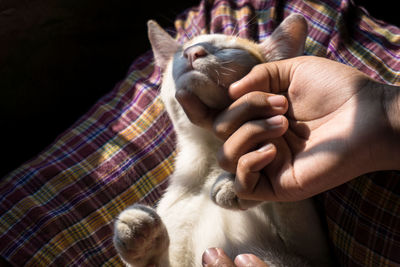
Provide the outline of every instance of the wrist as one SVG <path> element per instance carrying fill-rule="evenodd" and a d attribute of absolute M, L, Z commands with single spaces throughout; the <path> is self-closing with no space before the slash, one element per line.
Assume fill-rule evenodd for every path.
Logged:
<path fill-rule="evenodd" d="M 400 170 L 400 87 L 396 86 L 388 85 L 384 84 L 376 83 L 382 92 L 382 100 L 381 102 L 387 124 L 386 135 L 381 137 L 385 139 L 387 155 L 386 158 L 389 165 L 386 169 L 391 169 Z"/>
<path fill-rule="evenodd" d="M 400 137 L 400 87 L 387 85 L 381 85 L 383 88 L 383 95 L 384 93 L 383 101 L 383 105 L 390 128 L 393 130 L 394 134 L 395 134 Z"/>

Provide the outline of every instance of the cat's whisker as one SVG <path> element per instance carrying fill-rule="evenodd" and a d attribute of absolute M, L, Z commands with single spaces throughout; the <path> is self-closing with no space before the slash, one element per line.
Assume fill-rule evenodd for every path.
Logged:
<path fill-rule="evenodd" d="M 238 20 L 237 19 L 233 30 L 232 35 L 233 36 L 237 30 L 238 30 L 239 26 Z M 237 32 L 235 36 L 237 37 Z"/>
<path fill-rule="evenodd" d="M 216 79 L 217 77 L 217 85 L 220 86 L 221 85 L 220 80 L 220 75 L 218 71 L 218 70 L 215 69 L 214 71 L 215 71 L 217 75 Z"/>
<path fill-rule="evenodd" d="M 237 27 L 238 25 L 237 30 L 237 32 L 235 36 L 235 38 L 238 38 L 240 35 L 240 30 L 241 28 L 238 22 Z"/>
<path fill-rule="evenodd" d="M 189 31 L 185 31 L 188 39 L 188 41 L 192 40 L 194 37 L 192 33 L 192 31 L 187 32 Z"/>
<path fill-rule="evenodd" d="M 248 29 L 250 24 L 257 18 L 257 14 L 253 14 L 255 15 L 249 20 L 245 23 L 243 28 Z M 238 31 L 236 37 L 236 38 L 240 36 L 240 28 L 239 26 Z"/>
<path fill-rule="evenodd" d="M 252 23 L 254 19 L 255 20 L 257 18 L 257 14 L 254 14 L 254 15 L 245 25 L 247 29 L 247 26 L 251 25 L 249 24 Z"/>
<path fill-rule="evenodd" d="M 235 38 L 238 38 L 240 35 L 240 29 L 238 29 L 238 31 L 236 35 L 235 34 Z"/>
<path fill-rule="evenodd" d="M 223 61 L 219 62 L 219 64 L 224 65 L 224 64 L 228 64 L 234 62 L 234 60 L 226 60 L 228 61 Z"/>
<path fill-rule="evenodd" d="M 198 23 L 194 23 L 192 24 L 195 29 L 195 31 L 196 31 L 198 35 L 202 34 L 201 27 L 198 26 Z"/>
<path fill-rule="evenodd" d="M 181 28 L 181 29 L 183 33 L 186 38 L 186 39 L 190 40 L 190 37 L 187 32 L 184 28 Z"/>
<path fill-rule="evenodd" d="M 233 25 L 233 29 L 231 31 L 229 35 L 233 37 L 235 37 L 235 33 L 237 25 L 237 20 L 234 24 L 233 22 L 228 25 L 231 26 Z"/>
<path fill-rule="evenodd" d="M 230 68 L 223 66 L 219 66 L 225 70 L 236 73 L 237 71 L 231 68 Z"/>

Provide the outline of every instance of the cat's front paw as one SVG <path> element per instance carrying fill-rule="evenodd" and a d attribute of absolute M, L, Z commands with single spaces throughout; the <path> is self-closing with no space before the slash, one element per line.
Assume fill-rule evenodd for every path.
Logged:
<path fill-rule="evenodd" d="M 116 219 L 114 227 L 114 245 L 123 260 L 130 265 L 140 267 L 138 266 L 158 265 L 160 260 L 164 253 L 168 249 L 169 239 L 167 231 L 161 219 L 154 209 L 141 205 L 133 205 L 124 210 Z"/>
<path fill-rule="evenodd" d="M 234 187 L 234 175 L 229 173 L 223 172 L 217 179 L 211 189 L 211 199 L 218 205 L 222 207 L 227 209 L 240 210 L 245 210 L 249 208 L 253 207 L 262 202 L 258 202 L 260 201 L 245 200 L 238 198 L 235 192 Z"/>

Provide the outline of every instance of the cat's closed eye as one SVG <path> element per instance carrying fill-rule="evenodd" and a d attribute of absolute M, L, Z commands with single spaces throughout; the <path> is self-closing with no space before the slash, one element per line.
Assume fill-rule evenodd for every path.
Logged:
<path fill-rule="evenodd" d="M 240 54 L 244 54 L 248 55 L 248 52 L 242 49 L 230 48 L 223 48 L 218 50 L 217 50 L 215 54 L 218 57 L 231 57 L 232 62 L 233 61 L 235 60 L 235 56 Z"/>

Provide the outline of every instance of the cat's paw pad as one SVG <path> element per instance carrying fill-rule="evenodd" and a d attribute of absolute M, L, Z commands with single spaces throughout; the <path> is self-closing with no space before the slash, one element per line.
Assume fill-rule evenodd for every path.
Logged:
<path fill-rule="evenodd" d="M 169 242 L 167 231 L 159 215 L 151 208 L 141 205 L 133 205 L 122 212 L 116 219 L 114 227 L 114 243 L 115 247 L 120 254 L 123 260 L 135 266 L 145 266 L 149 264 L 156 264 L 163 251 L 167 249 Z"/>
<path fill-rule="evenodd" d="M 244 210 L 256 206 L 261 202 L 257 201 L 245 200 L 238 198 L 235 192 L 234 187 L 234 175 L 229 173 L 222 173 L 218 178 L 214 184 L 211 189 L 211 199 L 218 205 L 222 207 L 228 209 L 239 210 Z"/>

